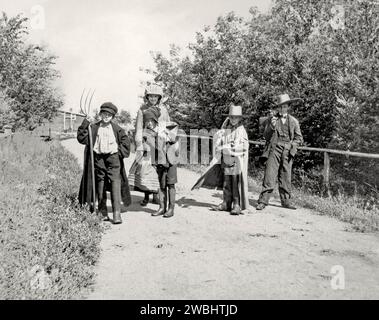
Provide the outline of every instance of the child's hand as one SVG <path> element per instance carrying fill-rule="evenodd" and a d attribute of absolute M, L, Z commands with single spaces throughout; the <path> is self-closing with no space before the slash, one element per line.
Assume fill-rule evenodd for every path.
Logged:
<path fill-rule="evenodd" d="M 94 119 L 95 120 L 93 116 L 87 115 L 86 118 L 86 120 L 92 123 L 93 121 L 94 123 Z"/>

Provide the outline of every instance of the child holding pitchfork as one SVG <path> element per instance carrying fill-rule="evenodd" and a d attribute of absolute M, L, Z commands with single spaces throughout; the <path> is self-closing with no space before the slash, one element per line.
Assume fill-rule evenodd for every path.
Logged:
<path fill-rule="evenodd" d="M 91 125 L 89 117 L 85 118 L 78 130 L 77 135 L 77 139 L 79 143 L 86 145 L 83 175 L 80 186 L 79 199 L 80 204 L 86 204 L 94 203 L 92 188 L 94 182 L 92 178 L 91 167 L 92 167 L 91 158 L 93 162 L 96 190 L 96 194 L 98 202 L 98 210 L 102 215 L 104 221 L 109 221 L 106 203 L 106 191 L 110 191 L 113 211 L 113 223 L 118 224 L 122 223 L 121 216 L 121 199 L 125 206 L 129 206 L 131 202 L 131 196 L 128 181 L 124 167 L 123 159 L 129 157 L 130 149 L 130 141 L 124 130 L 112 121 L 118 111 L 117 107 L 109 101 L 101 105 L 99 115 L 101 120 Z M 91 138 L 88 132 L 92 132 Z M 92 150 L 93 156 L 90 155 Z"/>

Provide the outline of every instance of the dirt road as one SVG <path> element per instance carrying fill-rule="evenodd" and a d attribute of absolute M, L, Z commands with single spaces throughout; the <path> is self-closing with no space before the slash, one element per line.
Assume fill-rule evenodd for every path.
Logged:
<path fill-rule="evenodd" d="M 316 299 L 379 299 L 379 235 L 350 232 L 347 224 L 305 209 L 293 211 L 283 209 L 275 202 L 263 212 L 257 212 L 254 207 L 257 194 L 250 194 L 252 208 L 249 213 L 242 216 L 230 216 L 227 212 L 209 212 L 209 206 L 221 202 L 222 192 L 204 189 L 189 191 L 199 175 L 186 169 L 179 169 L 178 175 L 176 215 L 170 219 L 150 216 L 157 206 L 150 204 L 145 208 L 138 206 L 143 194 L 133 192 L 133 203 L 122 216 L 124 223 L 120 225 L 109 225 L 101 244 L 102 253 L 96 269 L 97 280 L 89 299 Z M 82 164 L 83 148 L 74 140 L 67 140 L 61 143 L 75 154 Z M 133 160 L 133 156 L 125 161 L 127 170 Z M 344 289 L 335 289 L 344 285 Z"/>

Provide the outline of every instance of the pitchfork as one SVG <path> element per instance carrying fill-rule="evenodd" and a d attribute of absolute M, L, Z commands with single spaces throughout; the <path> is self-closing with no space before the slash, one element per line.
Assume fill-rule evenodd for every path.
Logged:
<path fill-rule="evenodd" d="M 90 123 L 88 127 L 89 143 L 90 154 L 91 164 L 92 188 L 93 204 L 92 209 L 93 207 L 93 211 L 95 211 L 96 191 L 95 186 L 95 175 L 94 164 L 93 145 L 93 141 L 91 125 Z M 85 93 L 86 89 L 84 89 L 81 96 L 80 101 L 80 112 L 86 116 L 90 115 L 92 101 L 95 91 L 94 89 L 91 95 L 90 94 L 91 90 L 88 91 L 85 98 L 84 105 L 84 107 L 82 103 L 83 101 L 83 97 Z M 88 104 L 87 103 L 89 96 L 90 98 Z"/>

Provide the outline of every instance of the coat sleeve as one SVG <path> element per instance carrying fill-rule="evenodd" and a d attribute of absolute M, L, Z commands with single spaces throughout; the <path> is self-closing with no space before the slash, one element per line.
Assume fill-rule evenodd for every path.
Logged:
<path fill-rule="evenodd" d="M 128 158 L 130 154 L 130 140 L 124 129 L 121 128 L 119 131 L 119 152 L 123 159 L 124 158 Z"/>
<path fill-rule="evenodd" d="M 142 142 L 143 130 L 143 113 L 141 109 L 139 109 L 137 114 L 136 121 L 136 131 L 135 135 L 136 149 L 137 151 L 142 150 L 143 150 Z"/>
<path fill-rule="evenodd" d="M 275 129 L 273 127 L 272 129 L 271 121 L 268 119 L 265 125 L 265 127 L 263 135 L 266 141 L 268 142 L 270 141 Z"/>
<path fill-rule="evenodd" d="M 301 145 L 303 142 L 303 138 L 298 120 L 295 120 L 294 135 L 293 143 L 299 145 Z"/>
<path fill-rule="evenodd" d="M 85 145 L 89 145 L 89 139 L 88 128 L 90 124 L 90 122 L 86 119 L 84 119 L 82 123 L 79 127 L 77 133 L 77 141 L 81 144 Z"/>
<path fill-rule="evenodd" d="M 297 147 L 303 143 L 303 139 L 299 123 L 297 119 L 294 119 L 294 135 L 291 148 L 290 150 L 290 154 L 293 158 L 297 152 Z"/>

